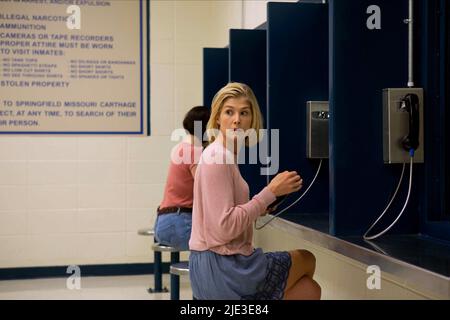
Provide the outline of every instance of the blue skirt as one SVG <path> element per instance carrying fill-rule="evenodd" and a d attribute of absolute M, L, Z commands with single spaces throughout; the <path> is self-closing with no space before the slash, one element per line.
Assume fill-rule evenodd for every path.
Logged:
<path fill-rule="evenodd" d="M 283 298 L 284 293 L 291 263 L 291 259 L 288 252 L 274 252 L 264 253 L 258 247 L 250 256 L 246 256 L 238 254 L 234 255 L 220 255 L 211 251 L 191 251 L 189 260 L 190 278 L 194 298 L 201 300 L 238 300 L 242 299 L 259 300 L 279 300 Z"/>

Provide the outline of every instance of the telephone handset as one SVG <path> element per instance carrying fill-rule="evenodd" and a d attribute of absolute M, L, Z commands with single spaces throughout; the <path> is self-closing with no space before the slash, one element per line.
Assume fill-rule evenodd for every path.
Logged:
<path fill-rule="evenodd" d="M 408 94 L 402 99 L 400 108 L 408 112 L 409 116 L 409 131 L 408 135 L 403 138 L 401 142 L 403 147 L 406 151 L 410 151 L 411 149 L 416 150 L 419 145 L 419 98 L 416 94 L 412 94 Z"/>

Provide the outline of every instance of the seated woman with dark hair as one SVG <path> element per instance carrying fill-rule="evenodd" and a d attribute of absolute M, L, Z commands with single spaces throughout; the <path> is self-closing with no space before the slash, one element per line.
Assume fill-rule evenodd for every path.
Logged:
<path fill-rule="evenodd" d="M 164 193 L 163 199 L 157 211 L 157 217 L 155 225 L 155 240 L 161 244 L 171 246 L 181 250 L 188 250 L 188 244 L 190 237 L 192 222 L 193 190 L 194 179 L 196 167 L 202 151 L 202 143 L 203 137 L 210 114 L 209 108 L 201 106 L 197 106 L 188 111 L 183 121 L 183 127 L 188 133 L 183 140 L 173 148 Z"/>

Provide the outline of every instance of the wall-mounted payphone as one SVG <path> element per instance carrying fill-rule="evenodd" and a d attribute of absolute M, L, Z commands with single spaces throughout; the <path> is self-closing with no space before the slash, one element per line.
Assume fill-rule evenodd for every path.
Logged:
<path fill-rule="evenodd" d="M 290 208 L 301 200 L 308 192 L 316 180 L 321 169 L 323 159 L 327 159 L 329 156 L 329 140 L 328 136 L 329 128 L 329 120 L 330 116 L 329 111 L 329 101 L 307 101 L 306 108 L 306 157 L 310 159 L 320 159 L 320 161 L 315 175 L 312 181 L 302 195 L 288 206 L 277 213 L 268 221 L 261 226 L 257 226 L 255 221 L 255 226 L 256 230 L 260 230 L 273 220 L 275 218 Z M 269 205 L 268 210 L 283 203 L 286 199 L 287 195 L 277 197 L 276 201 Z"/>
<path fill-rule="evenodd" d="M 372 240 L 381 236 L 391 229 L 400 218 L 407 207 L 411 193 L 412 183 L 413 163 L 424 163 L 423 122 L 423 88 L 388 88 L 383 90 L 383 154 L 384 162 L 388 164 L 402 163 L 403 167 L 401 175 L 396 189 L 388 204 L 381 214 L 365 233 L 362 237 L 366 240 Z M 408 193 L 402 209 L 394 221 L 386 228 L 382 231 L 372 236 L 368 235 L 388 210 L 393 202 L 399 190 L 404 174 L 406 162 L 410 162 Z"/>
<path fill-rule="evenodd" d="M 423 88 L 414 88 L 413 74 L 414 76 L 414 44 L 414 31 L 413 27 L 414 23 L 414 5 L 413 0 L 409 0 L 408 19 L 404 20 L 408 25 L 408 77 L 407 88 L 391 88 L 383 89 L 383 154 L 384 162 L 388 164 L 402 163 L 403 167 L 400 178 L 395 191 L 388 204 L 381 214 L 365 233 L 362 237 L 366 240 L 372 240 L 381 236 L 391 229 L 400 218 L 408 204 L 411 193 L 413 179 L 413 163 L 424 163 L 423 116 Z M 394 221 L 386 228 L 375 235 L 369 236 L 369 233 L 388 210 L 393 202 L 399 190 L 402 181 L 406 165 L 409 161 L 409 180 L 407 197 L 400 212 Z"/>
<path fill-rule="evenodd" d="M 307 158 L 314 159 L 321 159 L 329 157 L 329 140 L 328 136 L 329 130 L 329 101 L 307 101 L 306 112 L 306 126 L 307 130 L 306 153 Z"/>
<path fill-rule="evenodd" d="M 409 162 L 410 154 L 410 150 L 414 149 L 414 163 L 424 163 L 423 122 L 423 88 L 388 88 L 383 90 L 383 157 L 385 163 L 404 163 Z"/>

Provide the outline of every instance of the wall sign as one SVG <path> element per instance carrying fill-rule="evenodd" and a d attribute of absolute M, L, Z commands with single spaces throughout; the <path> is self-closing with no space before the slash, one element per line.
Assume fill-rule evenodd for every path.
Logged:
<path fill-rule="evenodd" d="M 145 1 L 77 0 L 0 0 L 0 134 L 146 134 L 147 114 L 146 102 L 147 98 L 144 92 L 147 77 L 144 53 Z"/>

